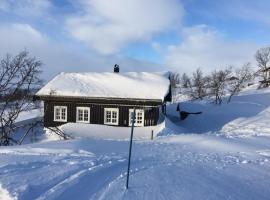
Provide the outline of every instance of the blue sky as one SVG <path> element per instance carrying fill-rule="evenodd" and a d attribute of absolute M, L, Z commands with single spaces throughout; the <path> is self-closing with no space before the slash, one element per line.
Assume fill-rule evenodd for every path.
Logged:
<path fill-rule="evenodd" d="M 43 76 L 47 80 L 62 71 L 110 71 L 115 63 L 119 63 L 122 71 L 159 71 L 167 70 L 190 73 L 200 66 L 206 73 L 217 68 L 221 68 L 231 65 L 240 66 L 247 62 L 252 62 L 255 68 L 254 55 L 258 48 L 270 45 L 270 0 L 264 0 L 164 0 L 76 0 L 0 0 L 0 53 L 1 57 L 8 53 L 15 54 L 21 50 L 26 49 L 32 54 L 44 62 Z"/>

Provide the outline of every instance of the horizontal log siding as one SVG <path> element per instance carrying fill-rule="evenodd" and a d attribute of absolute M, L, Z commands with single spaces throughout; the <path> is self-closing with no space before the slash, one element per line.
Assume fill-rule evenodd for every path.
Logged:
<path fill-rule="evenodd" d="M 104 108 L 119 108 L 119 126 L 129 126 L 129 109 L 133 109 L 135 106 L 127 105 L 117 105 L 112 102 L 110 104 L 86 103 L 82 102 L 64 101 L 44 101 L 44 127 L 52 127 L 61 125 L 66 122 L 54 122 L 54 106 L 67 106 L 67 122 L 76 122 L 76 107 L 90 107 L 90 124 L 104 124 Z M 150 105 L 137 105 L 135 109 L 144 109 L 145 116 L 144 117 L 144 125 L 149 126 L 156 125 L 158 121 L 159 117 L 159 106 L 146 107 Z"/>

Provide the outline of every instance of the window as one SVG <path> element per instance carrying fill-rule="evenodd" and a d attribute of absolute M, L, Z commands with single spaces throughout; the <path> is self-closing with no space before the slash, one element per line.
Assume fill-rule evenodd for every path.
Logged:
<path fill-rule="evenodd" d="M 117 108 L 104 108 L 104 124 L 113 125 L 118 125 L 118 121 L 119 109 Z"/>
<path fill-rule="evenodd" d="M 79 122 L 86 123 L 90 123 L 90 108 L 88 107 L 78 107 L 76 108 L 77 114 L 76 121 Z"/>
<path fill-rule="evenodd" d="M 54 106 L 54 121 L 63 122 L 67 122 L 67 107 L 65 106 Z"/>
<path fill-rule="evenodd" d="M 144 110 L 142 109 L 135 109 L 135 117 L 134 126 L 144 126 Z M 129 126 L 132 126 L 132 117 L 134 109 L 129 109 Z"/>

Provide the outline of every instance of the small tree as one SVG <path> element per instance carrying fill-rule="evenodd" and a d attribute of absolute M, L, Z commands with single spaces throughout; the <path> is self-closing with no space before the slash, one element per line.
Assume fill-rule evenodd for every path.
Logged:
<path fill-rule="evenodd" d="M 172 97 L 172 101 L 174 102 L 179 91 L 178 90 L 178 86 L 180 82 L 179 75 L 179 74 L 175 72 L 171 72 L 173 73 L 170 73 L 170 81 L 171 87 Z"/>
<path fill-rule="evenodd" d="M 261 82 L 261 87 L 268 87 L 270 84 L 270 47 L 265 47 L 267 48 L 262 48 L 257 51 L 255 55 L 256 60 L 259 68 L 259 71 L 257 73 L 261 76 L 263 80 Z"/>
<path fill-rule="evenodd" d="M 222 102 L 222 100 L 226 93 L 225 92 L 226 85 L 226 81 L 231 73 L 231 69 L 229 68 L 225 70 L 221 70 L 217 71 L 216 70 L 212 72 L 210 82 L 210 88 L 209 95 L 214 97 L 214 103 L 217 104 L 221 104 Z"/>
<path fill-rule="evenodd" d="M 206 95 L 205 80 L 203 76 L 203 72 L 198 68 L 193 74 L 192 80 L 191 91 L 191 97 L 194 99 L 203 99 L 204 95 L 205 97 Z"/>
<path fill-rule="evenodd" d="M 1 93 L 0 102 L 0 126 L 1 130 L 0 135 L 0 145 L 9 145 L 14 139 L 10 136 L 16 129 L 15 121 L 21 112 L 29 110 L 31 105 L 31 98 L 33 91 L 41 85 L 41 81 L 39 77 L 41 70 L 40 70 L 42 63 L 34 58 L 29 57 L 28 51 L 23 51 L 14 57 L 7 55 L 6 58 L 2 59 L 0 65 L 0 95 Z"/>
<path fill-rule="evenodd" d="M 181 85 L 183 88 L 187 88 L 190 87 L 191 83 L 190 77 L 185 73 L 183 73 L 180 80 Z"/>
<path fill-rule="evenodd" d="M 253 72 L 251 68 L 251 64 L 250 63 L 246 63 L 240 68 L 235 70 L 235 80 L 234 80 L 230 83 L 229 88 L 230 95 L 227 101 L 227 103 L 229 103 L 234 95 L 238 94 L 248 81 L 252 80 L 253 76 Z"/>
<path fill-rule="evenodd" d="M 179 74 L 175 72 L 171 72 L 170 75 L 170 82 L 172 87 L 175 88 L 180 82 Z"/>

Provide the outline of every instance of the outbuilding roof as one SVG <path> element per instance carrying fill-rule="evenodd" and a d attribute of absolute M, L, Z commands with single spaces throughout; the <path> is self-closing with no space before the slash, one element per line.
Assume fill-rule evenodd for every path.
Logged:
<path fill-rule="evenodd" d="M 169 91 L 169 87 L 170 83 L 169 78 L 169 72 L 129 72 L 123 73 L 105 72 L 101 73 L 93 72 L 88 73 L 61 73 L 59 74 L 45 85 L 43 88 L 38 91 L 36 95 L 41 96 L 59 96 L 77 97 L 100 98 L 118 98 L 141 99 L 150 99 L 163 100 Z"/>

